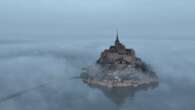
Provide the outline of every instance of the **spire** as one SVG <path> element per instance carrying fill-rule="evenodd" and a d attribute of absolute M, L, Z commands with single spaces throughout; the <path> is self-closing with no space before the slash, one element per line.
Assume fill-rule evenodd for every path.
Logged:
<path fill-rule="evenodd" d="M 116 46 L 119 42 L 120 44 L 119 38 L 118 31 L 117 29 L 116 36 L 115 44 Z"/>

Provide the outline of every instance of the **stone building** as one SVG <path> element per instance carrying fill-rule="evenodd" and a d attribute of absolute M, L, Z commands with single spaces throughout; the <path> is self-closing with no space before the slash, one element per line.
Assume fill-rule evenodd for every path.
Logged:
<path fill-rule="evenodd" d="M 127 49 L 119 40 L 118 31 L 117 33 L 115 43 L 114 45 L 110 46 L 110 48 L 109 49 L 105 49 L 101 54 L 100 58 L 97 61 L 98 64 L 129 64 L 133 63 L 136 59 L 135 52 L 133 49 Z"/>

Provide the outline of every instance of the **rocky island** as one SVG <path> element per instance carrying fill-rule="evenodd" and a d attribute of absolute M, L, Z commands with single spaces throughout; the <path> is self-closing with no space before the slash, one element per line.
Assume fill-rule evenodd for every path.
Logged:
<path fill-rule="evenodd" d="M 147 85 L 155 83 L 158 83 L 158 79 L 157 75 L 153 71 L 150 66 L 145 63 L 139 58 L 137 57 L 134 49 L 129 49 L 124 46 L 119 40 L 118 32 L 116 36 L 115 44 L 108 49 L 106 49 L 101 53 L 100 57 L 97 61 L 96 64 L 83 69 L 83 71 L 81 75 L 82 80 L 86 83 L 92 85 L 102 86 L 111 88 L 118 87 L 137 87 L 143 85 Z"/>

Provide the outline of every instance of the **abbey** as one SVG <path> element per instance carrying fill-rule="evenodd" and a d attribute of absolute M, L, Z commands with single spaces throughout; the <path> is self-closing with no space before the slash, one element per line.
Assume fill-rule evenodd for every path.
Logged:
<path fill-rule="evenodd" d="M 101 54 L 100 58 L 97 61 L 98 64 L 131 64 L 136 60 L 135 51 L 132 49 L 127 49 L 119 40 L 119 36 L 117 31 L 117 33 L 115 43 L 112 47 L 111 45 L 109 49 L 105 49 Z"/>

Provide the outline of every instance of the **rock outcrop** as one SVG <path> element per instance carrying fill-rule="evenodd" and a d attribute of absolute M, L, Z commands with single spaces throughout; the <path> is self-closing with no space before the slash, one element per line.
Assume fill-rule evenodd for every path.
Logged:
<path fill-rule="evenodd" d="M 117 35 L 117 39 L 116 37 L 115 45 L 112 46 L 111 45 L 109 49 L 105 49 L 101 54 L 99 59 L 98 59 L 96 64 L 87 68 L 86 67 L 81 75 L 81 76 L 86 83 L 97 85 L 104 86 L 112 88 L 113 87 L 136 87 L 140 85 L 154 83 L 154 82 L 158 82 L 158 78 L 154 72 L 152 71 L 151 67 L 144 63 L 141 59 L 137 57 L 135 52 L 134 49 L 128 49 L 119 41 L 118 34 Z"/>

